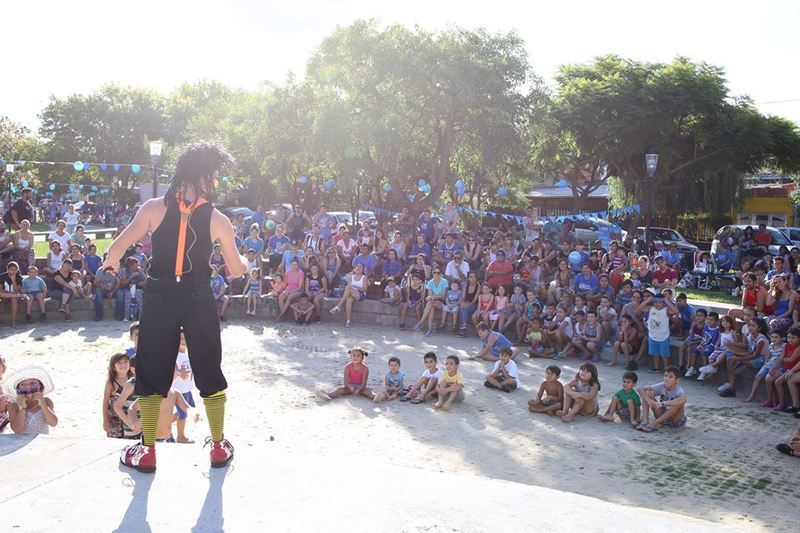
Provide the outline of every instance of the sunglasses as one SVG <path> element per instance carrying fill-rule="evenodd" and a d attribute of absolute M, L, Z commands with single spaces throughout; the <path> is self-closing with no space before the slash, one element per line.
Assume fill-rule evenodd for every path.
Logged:
<path fill-rule="evenodd" d="M 441 274 L 441 272 L 437 270 L 438 271 L 433 271 L 433 273 L 434 275 L 439 274 Z"/>
<path fill-rule="evenodd" d="M 21 388 L 17 389 L 19 395 L 31 395 L 39 392 L 42 390 L 39 386 L 35 386 L 30 388 L 24 389 Z"/>

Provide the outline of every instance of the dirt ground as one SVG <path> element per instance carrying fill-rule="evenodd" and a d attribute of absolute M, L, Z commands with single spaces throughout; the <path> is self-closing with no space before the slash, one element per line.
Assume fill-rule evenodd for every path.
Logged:
<path fill-rule="evenodd" d="M 717 397 L 715 386 L 683 382 L 688 395 L 688 427 L 643 434 L 622 423 L 602 424 L 595 417 L 566 424 L 553 417 L 529 414 L 525 406 L 543 380 L 546 361 L 517 358 L 524 386 L 511 394 L 485 389 L 482 383 L 492 363 L 465 360 L 478 346 L 477 338 L 461 339 L 445 333 L 424 339 L 420 334 L 383 328 L 322 324 L 304 327 L 240 321 L 223 326 L 224 369 L 229 381 L 226 434 L 243 454 L 249 445 L 267 442 L 281 450 L 333 456 L 352 454 L 355 464 L 360 458 L 436 471 L 463 472 L 578 493 L 618 503 L 673 512 L 752 529 L 794 530 L 786 511 L 796 507 L 796 495 L 800 480 L 800 461 L 778 454 L 773 448 L 794 428 L 796 419 L 735 399 Z M 61 422 L 54 431 L 62 435 L 102 437 L 101 399 L 109 355 L 128 346 L 127 323 L 109 321 L 100 323 L 49 324 L 0 330 L 0 352 L 8 358 L 9 370 L 36 364 L 49 370 L 57 387 L 52 397 Z M 390 356 L 400 356 L 407 383 L 422 373 L 422 353 L 433 349 L 442 360 L 449 354 L 459 355 L 466 384 L 466 401 L 447 413 L 435 411 L 430 404 L 416 405 L 396 402 L 376 404 L 362 398 L 320 403 L 313 394 L 316 385 L 332 386 L 340 383 L 347 350 L 359 344 L 369 350 L 370 383 L 379 389 Z M 621 386 L 622 368 L 600 365 L 601 409 L 605 409 L 613 393 Z M 199 441 L 208 434 L 204 419 L 196 426 L 190 425 L 187 433 Z M 563 382 L 578 370 L 577 360 L 561 361 Z M 657 383 L 659 376 L 639 371 L 639 384 Z"/>

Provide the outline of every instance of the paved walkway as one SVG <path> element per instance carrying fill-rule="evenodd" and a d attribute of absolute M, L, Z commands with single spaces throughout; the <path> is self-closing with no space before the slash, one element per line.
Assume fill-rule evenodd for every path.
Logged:
<path fill-rule="evenodd" d="M 729 527 L 662 512 L 627 507 L 560 491 L 470 475 L 394 466 L 390 460 L 375 464 L 358 458 L 359 452 L 344 457 L 316 456 L 278 452 L 267 444 L 237 447 L 235 460 L 227 469 L 210 471 L 207 451 L 195 446 L 161 446 L 158 451 L 158 471 L 154 476 L 130 472 L 115 463 L 120 443 L 107 440 L 80 440 L 43 436 L 34 439 L 0 437 L 0 468 L 5 473 L 0 504 L 5 531 L 114 531 L 138 533 L 149 531 L 346 531 L 350 533 L 379 531 L 474 532 L 496 531 L 689 532 L 732 531 Z"/>

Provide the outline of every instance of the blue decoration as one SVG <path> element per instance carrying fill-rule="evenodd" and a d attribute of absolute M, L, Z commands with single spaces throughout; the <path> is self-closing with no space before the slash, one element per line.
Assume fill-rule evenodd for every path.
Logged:
<path fill-rule="evenodd" d="M 421 178 L 418 182 L 418 187 L 422 188 L 423 187 L 426 185 L 426 180 L 422 179 Z"/>
<path fill-rule="evenodd" d="M 456 185 L 457 188 L 462 189 L 463 189 L 465 185 L 463 180 L 458 180 L 455 185 Z"/>
<path fill-rule="evenodd" d="M 106 163 L 100 163 L 99 166 L 102 171 L 106 171 L 108 166 Z"/>
<path fill-rule="evenodd" d="M 416 195 L 408 193 L 407 197 L 409 201 L 410 202 L 414 202 L 415 198 L 415 196 Z"/>
<path fill-rule="evenodd" d="M 570 187 L 570 183 L 566 180 L 562 180 L 564 179 L 561 180 L 555 184 L 556 187 L 561 188 L 566 188 Z"/>
<path fill-rule="evenodd" d="M 90 166 L 91 168 L 91 163 L 89 162 L 84 162 L 84 170 L 89 170 Z"/>
<path fill-rule="evenodd" d="M 507 189 L 504 187 L 499 187 L 498 190 L 498 195 L 502 197 L 506 195 L 507 193 Z"/>
<path fill-rule="evenodd" d="M 133 164 L 132 166 L 131 164 L 131 172 L 135 174 L 137 174 L 141 172 L 141 166 L 137 164 Z"/>
<path fill-rule="evenodd" d="M 10 188 L 12 193 L 17 193 L 17 188 L 16 186 L 12 184 Z"/>
<path fill-rule="evenodd" d="M 333 179 L 328 179 L 325 183 L 325 190 L 329 192 L 333 190 L 335 186 L 335 183 Z"/>
<path fill-rule="evenodd" d="M 25 179 L 24 178 L 21 182 L 21 184 L 23 188 L 27 188 L 28 186 L 29 185 L 27 180 Z"/>
<path fill-rule="evenodd" d="M 307 176 L 303 175 L 301 175 L 298 180 L 300 184 L 305 184 L 309 181 L 308 180 Z"/>
<path fill-rule="evenodd" d="M 84 163 L 81 161 L 75 161 L 73 165 L 74 170 L 77 171 L 82 171 L 84 168 Z"/>
<path fill-rule="evenodd" d="M 390 192 L 391 192 L 392 188 L 391 184 L 387 183 L 383 185 L 383 191 L 387 193 Z"/>
<path fill-rule="evenodd" d="M 91 188 L 92 191 L 95 192 L 97 191 L 97 186 L 92 185 Z"/>
<path fill-rule="evenodd" d="M 568 256 L 568 260 L 570 265 L 575 269 L 579 268 L 581 266 L 582 258 L 581 254 L 576 251 L 572 251 Z"/>
<path fill-rule="evenodd" d="M 113 166 L 112 167 L 115 172 L 117 172 L 120 170 L 121 166 L 120 164 L 115 163 L 111 165 Z"/>
<path fill-rule="evenodd" d="M 52 191 L 54 191 L 56 189 L 56 185 L 54 184 L 50 184 L 49 186 L 49 190 Z"/>
<path fill-rule="evenodd" d="M 5 161 L 1 159 L 0 160 L 0 166 L 4 165 L 5 163 Z"/>

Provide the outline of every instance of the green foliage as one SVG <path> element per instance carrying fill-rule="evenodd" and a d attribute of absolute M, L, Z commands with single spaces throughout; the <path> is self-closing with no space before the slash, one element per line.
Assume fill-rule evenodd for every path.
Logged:
<path fill-rule="evenodd" d="M 712 241 L 715 234 L 722 226 L 733 223 L 730 215 L 712 215 L 707 212 L 687 212 L 677 215 L 676 220 L 675 228 L 690 241 L 708 242 Z"/>

